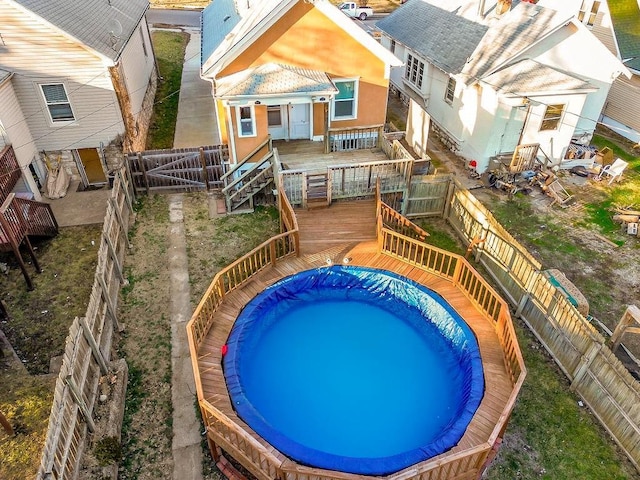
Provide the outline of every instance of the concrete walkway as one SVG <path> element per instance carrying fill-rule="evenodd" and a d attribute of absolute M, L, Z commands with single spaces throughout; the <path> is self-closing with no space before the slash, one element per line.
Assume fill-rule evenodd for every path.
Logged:
<path fill-rule="evenodd" d="M 183 67 L 176 128 L 174 138 L 174 148 L 195 147 L 220 144 L 216 119 L 214 113 L 214 104 L 211 92 L 211 83 L 200 78 L 200 44 L 201 34 L 197 31 L 187 29 L 185 31 L 191 35 L 185 54 L 185 62 Z"/>
<path fill-rule="evenodd" d="M 172 447 L 174 463 L 173 480 L 201 480 L 203 459 L 200 434 L 202 426 L 197 418 L 195 409 L 196 391 L 186 331 L 186 325 L 192 314 L 186 247 L 186 242 L 183 218 L 183 198 L 180 193 L 169 196 L 170 231 L 169 236 L 169 259 L 171 304 L 170 309 L 171 321 L 173 434 Z"/>

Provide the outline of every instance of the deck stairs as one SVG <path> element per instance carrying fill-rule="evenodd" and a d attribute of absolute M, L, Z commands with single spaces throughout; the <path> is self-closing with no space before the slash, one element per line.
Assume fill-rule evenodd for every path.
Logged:
<path fill-rule="evenodd" d="M 29 288 L 33 289 L 33 285 L 26 269 L 26 265 L 20 252 L 20 246 L 26 246 L 37 272 L 41 271 L 29 237 L 52 237 L 58 234 L 58 225 L 49 204 L 23 198 L 12 192 L 21 176 L 21 171 L 11 144 L 0 151 L 0 199 L 2 203 L 0 207 L 0 252 L 14 252 Z"/>
<path fill-rule="evenodd" d="M 275 187 L 274 179 L 275 175 L 275 165 L 274 152 L 270 151 L 256 162 L 249 162 L 250 157 L 237 164 L 221 178 L 225 183 L 225 187 L 221 190 L 225 197 L 227 213 L 241 213 L 254 210 L 254 197 L 259 194 Z"/>

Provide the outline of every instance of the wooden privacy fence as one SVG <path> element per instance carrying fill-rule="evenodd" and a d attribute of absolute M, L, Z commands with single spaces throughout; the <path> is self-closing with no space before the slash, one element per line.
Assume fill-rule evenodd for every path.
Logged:
<path fill-rule="evenodd" d="M 443 216 L 470 247 L 475 256 L 475 260 L 483 265 L 515 308 L 517 316 L 521 317 L 551 355 L 571 382 L 571 389 L 580 396 L 636 467 L 640 470 L 640 385 L 615 356 L 605 339 L 595 328 L 543 274 L 540 263 L 500 225 L 490 212 L 468 191 L 452 179 L 444 200 Z M 437 256 L 426 261 L 436 264 L 445 260 Z M 438 196 L 432 188 L 429 195 Z M 418 210 L 412 216 L 421 216 Z"/>
<path fill-rule="evenodd" d="M 93 432 L 95 428 L 92 415 L 97 395 L 100 377 L 108 373 L 108 366 L 114 329 L 120 330 L 117 315 L 117 304 L 120 287 L 125 281 L 123 266 L 124 255 L 129 245 L 127 236 L 133 211 L 133 191 L 124 168 L 117 171 L 103 226 L 98 255 L 98 263 L 87 309 L 84 317 L 76 318 L 71 325 L 66 342 L 62 365 L 55 388 L 54 397 L 40 468 L 37 475 L 37 480 L 55 480 L 74 477 L 77 473 L 86 439 L 87 430 Z"/>
<path fill-rule="evenodd" d="M 226 172 L 229 159 L 229 153 L 227 145 L 216 145 L 190 148 L 146 151 L 129 154 L 127 158 L 127 166 L 135 192 L 142 192 L 146 193 L 168 191 L 191 191 L 206 190 L 223 187 L 222 177 Z"/>

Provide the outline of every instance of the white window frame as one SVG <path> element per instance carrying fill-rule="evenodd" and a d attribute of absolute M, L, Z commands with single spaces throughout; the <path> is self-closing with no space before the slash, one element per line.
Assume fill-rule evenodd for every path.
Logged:
<path fill-rule="evenodd" d="M 425 67 L 425 63 L 410 53 L 408 53 L 406 62 L 404 79 L 408 82 L 420 90 L 421 90 L 423 82 Z"/>
<path fill-rule="evenodd" d="M 562 123 L 562 119 L 566 110 L 566 104 L 551 104 L 546 106 L 544 114 L 543 114 L 540 126 L 540 131 L 554 131 L 559 130 Z M 557 110 L 560 109 L 559 113 L 555 113 L 553 109 Z"/>
<path fill-rule="evenodd" d="M 254 105 L 247 105 L 243 106 L 236 106 L 237 133 L 239 138 L 248 138 L 257 136 L 256 122 L 255 113 L 255 109 Z M 251 119 L 241 119 L 241 112 L 243 108 L 248 108 L 251 114 Z M 251 134 L 243 134 L 242 124 L 250 122 L 251 126 Z"/>
<path fill-rule="evenodd" d="M 73 109 L 66 87 L 65 83 L 38 83 L 39 90 L 46 108 L 49 118 L 51 124 L 59 125 L 70 124 L 76 122 L 76 116 Z M 56 86 L 59 85 L 63 87 L 65 97 L 67 101 L 61 102 L 49 102 L 46 97 L 44 89 L 45 86 Z M 54 119 L 50 107 L 54 105 L 68 105 L 71 112 L 73 118 L 69 119 Z"/>
<path fill-rule="evenodd" d="M 577 17 L 580 22 L 589 27 L 594 26 L 596 19 L 603 1 L 595 0 L 582 0 L 582 1 Z"/>
<path fill-rule="evenodd" d="M 455 97 L 455 91 L 457 84 L 455 78 L 451 77 L 449 77 L 445 90 L 444 101 L 450 105 L 452 105 Z"/>
<path fill-rule="evenodd" d="M 338 100 L 334 97 L 331 102 L 331 119 L 336 121 L 347 120 L 352 120 L 357 118 L 358 106 L 359 78 L 353 77 L 355 78 L 343 78 L 333 79 L 334 84 L 341 83 L 346 83 L 353 82 L 354 86 L 354 92 L 352 101 L 353 103 L 352 114 L 343 116 L 336 116 L 335 111 L 335 106 L 336 102 L 344 101 L 349 99 L 342 99 Z"/>

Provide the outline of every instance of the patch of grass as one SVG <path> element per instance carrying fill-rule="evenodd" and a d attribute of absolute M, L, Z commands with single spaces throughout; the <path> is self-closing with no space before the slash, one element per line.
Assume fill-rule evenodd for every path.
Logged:
<path fill-rule="evenodd" d="M 628 461 L 616 452 L 613 442 L 607 441 L 607 435 L 586 406 L 579 406 L 579 398 L 569 392 L 569 383 L 529 331 L 522 327 L 517 327 L 518 335 L 528 373 L 525 383 L 521 391 L 509 425 L 505 439 L 497 458 L 492 464 L 486 476 L 487 480 L 540 479 L 597 479 L 618 480 L 638 478 Z"/>
<path fill-rule="evenodd" d="M 15 435 L 9 438 L 0 427 L 0 477 L 4 480 L 21 480 L 27 478 L 35 478 L 37 470 L 40 464 L 40 460 L 48 425 L 49 416 L 53 400 L 53 391 L 55 379 L 48 377 L 33 377 L 21 374 L 14 370 L 6 370 L 0 364 L 0 410 L 4 413 L 14 430 Z"/>
<path fill-rule="evenodd" d="M 405 119 L 401 118 L 397 113 L 389 109 L 387 111 L 387 116 L 386 121 L 392 123 L 399 131 L 403 131 L 406 130 L 406 123 Z"/>
<path fill-rule="evenodd" d="M 43 272 L 37 275 L 32 265 L 26 265 L 34 284 L 34 291 L 28 291 L 18 263 L 12 254 L 4 254 L 0 260 L 9 266 L 8 274 L 0 276 L 0 290 L 11 319 L 2 325 L 2 329 L 31 374 L 48 373 L 50 359 L 63 353 L 64 346 L 69 327 L 76 316 L 84 316 L 89 299 L 97 263 L 97 252 L 100 244 L 102 225 L 89 225 L 91 226 L 64 227 L 56 237 L 35 242 L 37 258 Z"/>
<path fill-rule="evenodd" d="M 184 54 L 189 37 L 187 33 L 179 32 L 155 31 L 152 35 L 152 40 L 161 77 L 156 93 L 154 110 L 147 139 L 147 149 L 163 149 L 172 148 L 178 109 L 179 93 L 184 60 Z"/>
<path fill-rule="evenodd" d="M 421 220 L 417 224 L 431 235 L 425 239 L 425 242 L 436 247 L 461 255 L 464 255 L 465 251 L 461 244 L 451 232 L 450 229 L 446 229 L 444 226 L 440 225 L 441 221 L 435 222 L 432 220 Z"/>

